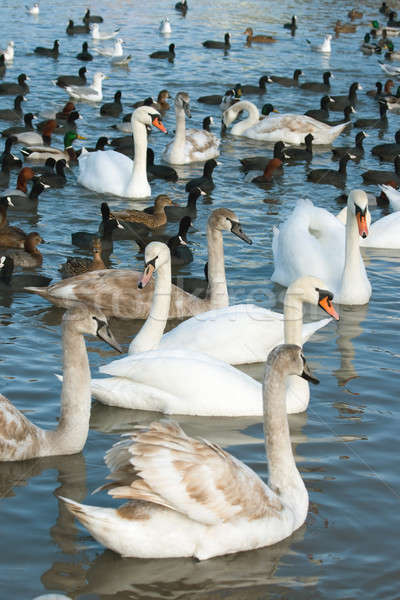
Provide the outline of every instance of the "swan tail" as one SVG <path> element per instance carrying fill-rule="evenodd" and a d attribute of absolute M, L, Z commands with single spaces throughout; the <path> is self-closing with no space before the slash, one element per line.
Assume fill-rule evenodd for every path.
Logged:
<path fill-rule="evenodd" d="M 31 293 L 34 293 L 46 298 L 48 295 L 48 288 L 46 287 L 35 287 L 31 286 L 33 287 L 25 287 L 24 289 L 27 291 Z"/>

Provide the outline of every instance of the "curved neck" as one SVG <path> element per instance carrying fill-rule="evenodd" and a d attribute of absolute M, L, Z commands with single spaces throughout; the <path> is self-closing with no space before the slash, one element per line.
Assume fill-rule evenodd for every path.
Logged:
<path fill-rule="evenodd" d="M 176 130 L 175 137 L 172 144 L 171 152 L 173 152 L 175 156 L 175 160 L 184 160 L 184 154 L 186 137 L 185 118 L 185 113 L 184 109 L 180 107 L 176 107 L 175 111 L 176 113 Z"/>
<path fill-rule="evenodd" d="M 134 149 L 134 158 L 131 178 L 127 190 L 127 195 L 133 194 L 135 183 L 140 180 L 145 182 L 148 186 L 147 171 L 147 134 L 145 125 L 134 119 L 132 126 Z"/>
<path fill-rule="evenodd" d="M 157 349 L 165 328 L 168 318 L 170 305 L 171 291 L 171 263 L 169 259 L 168 262 L 159 267 L 157 271 L 156 280 L 150 312 L 144 324 L 137 335 L 130 344 L 128 354 L 133 354 Z"/>
<path fill-rule="evenodd" d="M 222 232 L 212 227 L 208 224 L 207 229 L 208 251 L 208 275 L 210 294 L 210 305 L 212 309 L 221 308 L 225 307 L 229 305 L 229 299 L 226 281 L 224 258 L 223 239 Z"/>
<path fill-rule="evenodd" d="M 290 286 L 286 293 L 284 301 L 284 344 L 294 344 L 302 347 L 303 308 L 303 301 L 298 292 Z"/>
<path fill-rule="evenodd" d="M 245 110 L 248 114 L 247 118 L 240 122 L 234 125 L 232 129 L 232 133 L 239 135 L 247 129 L 258 122 L 259 122 L 259 112 L 257 107 L 253 103 L 246 101 L 242 101 L 234 105 L 228 110 L 233 112 L 236 116 L 234 117 L 236 118 L 240 110 Z"/>
<path fill-rule="evenodd" d="M 354 205 L 352 204 L 347 206 L 345 247 L 345 261 L 342 278 L 340 294 L 339 294 L 341 303 L 346 299 L 348 292 L 351 296 L 353 289 L 361 289 L 364 287 L 363 283 L 364 267 L 359 246 L 359 234 L 358 227 L 354 212 Z"/>

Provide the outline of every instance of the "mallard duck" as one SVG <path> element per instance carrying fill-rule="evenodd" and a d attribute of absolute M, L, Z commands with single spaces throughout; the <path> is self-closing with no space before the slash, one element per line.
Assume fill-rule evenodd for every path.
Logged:
<path fill-rule="evenodd" d="M 21 152 L 24 156 L 29 157 L 29 160 L 36 160 L 45 161 L 47 158 L 52 157 L 56 160 L 65 159 L 67 163 L 77 159 L 75 151 L 72 145 L 75 139 L 85 140 L 87 139 L 73 131 L 68 131 L 64 137 L 64 148 L 63 150 L 55 148 L 51 146 L 31 146 L 22 148 Z"/>

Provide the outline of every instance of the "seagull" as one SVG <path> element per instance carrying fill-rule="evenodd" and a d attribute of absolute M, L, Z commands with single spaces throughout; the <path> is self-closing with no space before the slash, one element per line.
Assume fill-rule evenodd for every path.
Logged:
<path fill-rule="evenodd" d="M 164 34 L 168 34 L 172 32 L 172 30 L 170 22 L 167 16 L 165 18 L 161 20 L 159 28 L 160 33 Z"/>
<path fill-rule="evenodd" d="M 93 39 L 96 40 L 106 40 L 114 38 L 118 33 L 120 29 L 118 26 L 114 31 L 115 32 L 100 32 L 99 24 L 98 23 L 94 23 L 92 27 L 91 34 Z"/>
<path fill-rule="evenodd" d="M 324 39 L 324 40 L 321 44 L 317 45 L 313 45 L 310 40 L 306 40 L 308 44 L 310 44 L 312 50 L 314 51 L 326 53 L 330 53 L 331 51 L 331 42 L 332 36 L 331 34 L 327 34 Z"/>
<path fill-rule="evenodd" d="M 40 11 L 38 3 L 34 3 L 34 4 L 32 7 L 26 6 L 26 12 L 29 14 L 34 15 L 38 15 Z"/>
<path fill-rule="evenodd" d="M 115 42 L 114 43 L 114 47 L 110 48 L 99 49 L 95 48 L 93 50 L 99 54 L 109 57 L 114 58 L 123 56 L 123 49 L 122 47 L 123 41 L 121 38 L 117 38 Z"/>

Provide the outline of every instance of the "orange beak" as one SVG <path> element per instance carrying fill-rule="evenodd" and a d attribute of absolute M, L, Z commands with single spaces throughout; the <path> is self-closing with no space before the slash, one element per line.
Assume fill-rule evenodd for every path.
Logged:
<path fill-rule="evenodd" d="M 167 133 L 167 131 L 163 124 L 159 119 L 158 117 L 155 117 L 152 122 L 153 125 L 162 131 L 162 132 Z"/>
<path fill-rule="evenodd" d="M 356 217 L 358 226 L 359 234 L 362 238 L 366 238 L 368 234 L 368 227 L 366 219 L 366 214 L 362 215 L 361 213 L 357 212 Z"/>
<path fill-rule="evenodd" d="M 143 274 L 138 283 L 138 289 L 142 289 L 148 284 L 152 277 L 152 275 L 155 269 L 154 264 L 153 266 L 150 262 L 145 268 Z"/>
<path fill-rule="evenodd" d="M 331 301 L 328 296 L 324 296 L 319 302 L 320 307 L 331 316 L 336 320 L 339 320 L 339 316 L 332 304 Z"/>

